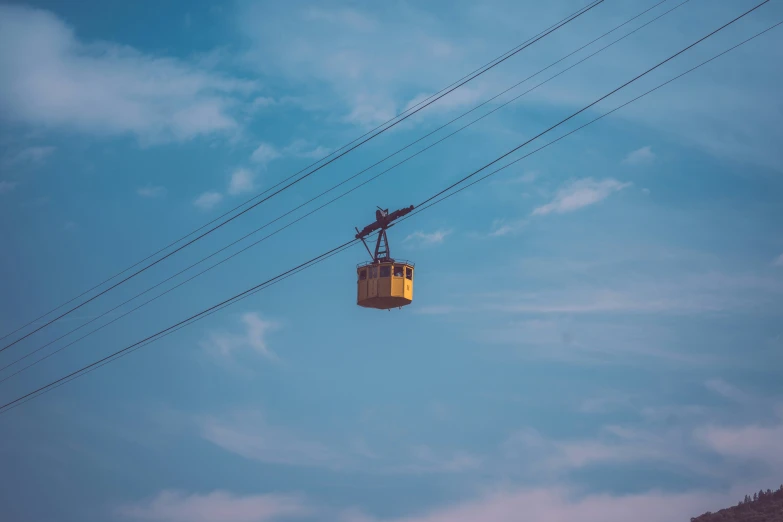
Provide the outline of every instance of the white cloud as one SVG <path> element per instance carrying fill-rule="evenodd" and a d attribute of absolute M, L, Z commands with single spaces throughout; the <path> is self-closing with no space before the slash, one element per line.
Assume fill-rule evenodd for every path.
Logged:
<path fill-rule="evenodd" d="M 514 179 L 516 182 L 525 183 L 531 183 L 536 180 L 539 176 L 539 171 L 529 171 Z"/>
<path fill-rule="evenodd" d="M 441 98 L 431 106 L 426 109 L 430 112 L 438 112 L 443 113 L 469 106 L 478 104 L 483 96 L 486 94 L 486 88 L 478 87 L 467 84 Z M 407 111 L 420 104 L 427 103 L 426 100 L 436 94 L 434 91 L 430 93 L 421 94 L 411 99 L 404 107 L 403 111 Z M 416 115 L 411 120 L 423 121 L 426 116 Z"/>
<path fill-rule="evenodd" d="M 143 197 L 150 198 L 156 198 L 164 196 L 167 192 L 166 188 L 162 186 L 154 186 L 148 185 L 148 186 L 137 189 L 137 194 Z"/>
<path fill-rule="evenodd" d="M 232 174 L 229 185 L 228 193 L 232 195 L 236 195 L 254 190 L 255 173 L 245 168 L 239 168 Z"/>
<path fill-rule="evenodd" d="M 251 105 L 253 110 L 257 110 L 277 104 L 273 98 L 269 97 L 265 97 L 261 96 L 262 97 L 256 97 L 253 101 Z"/>
<path fill-rule="evenodd" d="M 515 42 L 544 30 L 541 20 L 558 20 L 564 13 L 548 2 L 537 2 L 534 9 L 508 2 L 452 3 L 448 20 L 438 14 L 436 7 L 407 3 L 404 9 L 357 5 L 352 16 L 363 23 L 349 23 L 339 6 L 322 7 L 317 17 L 298 4 L 260 5 L 247 1 L 239 17 L 241 30 L 251 44 L 243 60 L 261 73 L 284 77 L 297 91 L 296 96 L 306 110 L 337 112 L 348 121 L 369 126 L 392 117 L 423 94 L 436 92 Z M 782 106 L 778 94 L 781 72 L 764 66 L 781 58 L 775 46 L 746 46 L 730 53 L 713 64 L 612 115 L 666 134 L 676 133 L 680 140 L 718 156 L 752 161 L 780 169 L 780 127 L 775 117 Z M 661 37 L 675 47 L 685 46 L 732 15 L 726 5 L 702 15 L 679 9 L 675 14 L 690 31 L 666 24 L 641 31 L 632 38 L 567 73 L 567 81 L 553 83 L 528 95 L 533 106 L 547 106 L 562 110 L 578 109 L 638 74 L 634 67 L 642 57 L 653 64 L 659 57 L 652 50 Z M 591 38 L 588 24 L 572 24 L 552 35 L 558 44 L 549 46 L 549 37 L 504 64 L 436 102 L 423 116 L 462 97 L 465 103 L 474 101 L 476 92 L 488 97 L 521 80 L 520 69 L 511 63 L 523 64 L 532 71 L 547 66 Z M 367 26 L 386 36 L 382 41 L 368 38 Z M 763 28 L 763 20 L 749 20 L 751 33 Z M 479 40 L 468 35 L 483 34 Z"/>
<path fill-rule="evenodd" d="M 251 160 L 257 163 L 264 164 L 264 165 L 282 156 L 280 153 L 273 145 L 266 143 L 261 143 L 254 151 L 251 155 Z"/>
<path fill-rule="evenodd" d="M 343 7 L 332 10 L 315 7 L 311 7 L 303 11 L 304 19 L 319 22 L 323 22 L 346 28 L 363 32 L 372 32 L 377 26 L 376 21 L 371 17 L 353 9 Z"/>
<path fill-rule="evenodd" d="M 309 143 L 308 141 L 299 139 L 301 140 L 296 140 L 282 150 L 284 154 L 303 158 L 314 159 L 320 159 L 330 153 L 332 149 L 319 145 L 315 146 Z"/>
<path fill-rule="evenodd" d="M 542 320 L 531 319 L 511 322 L 479 331 L 475 336 L 483 342 L 508 346 L 514 349 L 515 353 L 528 359 L 549 361 L 582 366 L 602 365 L 645 366 L 652 363 L 663 366 L 696 367 L 715 366 L 724 361 L 720 356 L 702 352 L 690 352 L 681 350 L 677 345 L 673 347 L 667 335 L 653 328 L 647 329 L 627 326 L 620 322 L 608 322 L 601 319 L 594 322 L 569 317 L 573 310 L 560 311 L 550 310 L 552 319 Z M 499 308 L 488 307 L 489 311 Z"/>
<path fill-rule="evenodd" d="M 301 466 L 326 467 L 336 469 L 344 467 L 346 458 L 319 442 L 304 439 L 289 431 L 269 424 L 259 412 L 247 411 L 234 414 L 225 419 L 209 418 L 200 421 L 201 436 L 205 439 L 227 451 L 237 454 L 246 458 L 263 462 Z"/>
<path fill-rule="evenodd" d="M 475 470 L 481 467 L 482 461 L 480 458 L 465 452 L 457 452 L 450 456 L 439 455 L 428 446 L 424 445 L 420 445 L 412 448 L 412 460 L 410 463 L 394 466 L 388 471 L 398 473 L 428 474 L 431 473 L 461 473 Z"/>
<path fill-rule="evenodd" d="M 623 163 L 631 165 L 636 165 L 647 164 L 651 163 L 655 160 L 656 156 L 652 151 L 650 146 L 646 146 L 639 149 L 633 151 L 628 154 L 623 161 Z"/>
<path fill-rule="evenodd" d="M 451 234 L 452 230 L 437 230 L 430 233 L 426 233 L 421 231 L 417 231 L 407 236 L 404 240 L 406 242 L 411 241 L 415 241 L 423 245 L 434 245 L 443 243 L 446 237 Z"/>
<path fill-rule="evenodd" d="M 737 49 L 710 64 L 610 116 L 666 135 L 676 135 L 680 142 L 722 159 L 737 160 L 780 170 L 782 154 L 773 144 L 780 141 L 782 132 L 775 118 L 783 105 L 777 93 L 782 71 L 767 68 L 764 64 L 780 59 L 780 50 L 775 46 L 749 44 Z M 530 93 L 533 100 L 564 109 L 581 107 L 636 75 L 633 64 L 642 57 L 654 64 L 662 57 L 653 54 L 651 43 L 665 39 L 675 48 L 684 47 L 731 15 L 723 5 L 704 17 L 680 8 L 675 16 L 682 25 L 657 24 L 639 32 L 621 45 L 590 60 L 589 67 L 577 67 L 568 73 L 569 81 Z M 749 34 L 766 28 L 762 19 L 750 20 Z M 699 62 L 724 49 L 709 45 Z M 554 58 L 553 54 L 543 52 L 536 58 L 543 64 Z M 609 101 L 607 108 L 619 105 L 623 101 Z M 660 81 L 674 77 L 676 73 L 662 75 Z M 766 36 L 771 42 L 776 37 L 769 32 Z M 687 25 L 688 31 L 680 30 Z"/>
<path fill-rule="evenodd" d="M 508 461 L 525 461 L 532 471 L 541 475 L 554 475 L 595 465 L 610 464 L 624 464 L 646 462 L 658 464 L 672 463 L 682 467 L 689 467 L 690 463 L 683 456 L 683 449 L 674 436 L 649 433 L 619 426 L 605 426 L 598 438 L 569 440 L 562 441 L 546 439 L 533 429 L 520 430 L 505 441 L 502 447 L 504 459 Z"/>
<path fill-rule="evenodd" d="M 474 299 L 477 307 L 510 313 L 556 314 L 560 313 L 581 314 L 610 312 L 639 313 L 695 314 L 735 310 L 752 310 L 770 303 L 778 303 L 783 297 L 783 283 L 779 278 L 740 273 L 705 272 L 703 267 L 694 266 L 693 271 L 671 275 L 670 271 L 663 279 L 656 270 L 650 273 L 638 272 L 632 277 L 596 263 L 579 263 L 572 260 L 564 262 L 556 257 L 524 263 L 523 269 L 529 272 L 533 269 L 540 279 L 547 278 L 546 288 L 536 292 L 502 291 L 489 298 Z M 563 284 L 559 279 L 579 277 L 576 283 Z M 586 273 L 593 273 L 593 283 L 582 282 Z M 665 261 L 658 261 L 661 269 Z M 625 259 L 620 261 L 624 264 L 629 262 Z"/>
<path fill-rule="evenodd" d="M 353 106 L 350 112 L 345 118 L 346 122 L 354 123 L 361 126 L 368 127 L 373 127 L 389 120 L 396 116 L 395 105 L 391 100 L 385 99 L 378 94 L 358 93 L 351 103 Z"/>
<path fill-rule="evenodd" d="M 369 472 L 388 475 L 459 474 L 475 471 L 484 464 L 481 458 L 465 451 L 436 450 L 424 444 L 403 448 L 388 448 L 382 453 L 374 451 L 361 435 L 348 442 L 329 442 L 302 435 L 290 429 L 270 424 L 258 410 L 244 410 L 221 416 L 206 416 L 196 419 L 200 436 L 204 439 L 227 451 L 255 461 L 293 466 Z"/>
<path fill-rule="evenodd" d="M 194 205 L 203 210 L 209 210 L 213 208 L 221 202 L 223 198 L 222 194 L 216 192 L 210 191 L 202 194 L 194 201 Z"/>
<path fill-rule="evenodd" d="M 332 149 L 319 145 L 314 145 L 306 140 L 298 139 L 293 141 L 287 146 L 279 150 L 275 146 L 268 143 L 261 143 L 254 151 L 251 155 L 251 160 L 264 165 L 276 159 L 284 157 L 293 157 L 317 160 L 322 158 L 330 153 Z"/>
<path fill-rule="evenodd" d="M 310 150 L 300 153 L 300 156 L 303 157 L 313 159 L 319 159 L 331 153 L 331 149 L 320 145 Z"/>
<path fill-rule="evenodd" d="M 705 387 L 711 391 L 728 399 L 736 403 L 741 404 L 749 405 L 755 402 L 755 398 L 727 382 L 719 379 L 712 379 L 705 382 Z"/>
<path fill-rule="evenodd" d="M 765 465 L 777 474 L 783 471 L 783 451 L 781 451 L 781 441 L 783 441 L 783 423 L 772 426 L 761 426 L 755 425 L 735 427 L 723 427 L 711 426 L 698 432 L 698 436 L 708 448 L 728 458 Z"/>
<path fill-rule="evenodd" d="M 600 202 L 607 198 L 613 193 L 621 190 L 631 185 L 631 183 L 623 183 L 611 178 L 599 181 L 588 178 L 572 181 L 558 191 L 554 200 L 533 210 L 532 215 L 546 215 L 552 213 L 560 214 L 575 211 Z"/>
<path fill-rule="evenodd" d="M 581 403 L 579 407 L 579 412 L 587 414 L 604 414 L 623 409 L 629 409 L 634 407 L 630 397 L 616 393 L 610 396 L 585 398 Z"/>
<path fill-rule="evenodd" d="M 264 73 L 284 77 L 301 92 L 302 104 L 320 110 L 336 111 L 346 121 L 364 126 L 374 126 L 395 116 L 414 97 L 411 93 L 434 92 L 465 74 L 463 57 L 447 39 L 439 36 L 436 19 L 412 5 L 392 10 L 385 7 L 370 13 L 366 9 L 329 6 L 291 8 L 282 4 L 261 7 L 248 2 L 240 18 L 240 26 L 251 44 L 244 58 L 246 63 Z M 461 89 L 432 106 L 475 99 L 475 94 Z M 369 34 L 387 34 L 384 40 L 372 39 Z M 433 70 L 433 61 L 439 65 Z"/>
<path fill-rule="evenodd" d="M 15 189 L 18 185 L 16 182 L 0 181 L 0 194 L 1 194 L 7 193 Z"/>
<path fill-rule="evenodd" d="M 685 520 L 734 501 L 732 496 L 699 492 L 675 494 L 654 491 L 645 493 L 619 496 L 604 494 L 585 495 L 562 488 L 516 489 L 503 488 L 486 493 L 479 498 L 465 501 L 452 505 L 434 509 L 422 514 L 405 516 L 400 518 L 376 518 L 351 509 L 345 513 L 340 522 L 518 522 L 522 520 L 541 522 L 561 522 L 575 520 L 582 522 L 625 522 L 630 519 L 639 522 L 671 522 L 675 520 Z"/>
<path fill-rule="evenodd" d="M 120 507 L 116 513 L 122 517 L 137 520 L 160 522 L 270 522 L 309 514 L 311 510 L 299 496 L 271 494 L 242 496 L 223 491 L 214 491 L 205 495 L 191 494 L 175 491 L 162 491 L 154 499 Z"/>
<path fill-rule="evenodd" d="M 72 129 L 99 136 L 129 134 L 147 143 L 175 140 L 179 141 L 210 134 L 237 130 L 237 123 L 231 115 L 232 109 L 257 87 L 251 82 L 229 78 L 176 59 L 146 55 L 126 46 L 109 43 L 86 43 L 78 40 L 73 30 L 51 12 L 19 6 L 1 5 L 0 10 L 0 97 L 0 109 L 9 120 L 49 128 Z"/>
<path fill-rule="evenodd" d="M 205 494 L 189 494 L 178 491 L 162 491 L 152 499 L 122 506 L 115 513 L 123 518 L 156 522 L 268 522 L 309 517 L 343 522 L 518 522 L 522 513 L 525 519 L 540 522 L 561 522 L 569 520 L 579 520 L 585 522 L 624 522 L 631 519 L 641 522 L 670 522 L 674 520 L 683 520 L 733 504 L 740 492 L 718 493 L 695 491 L 684 493 L 667 493 L 656 491 L 624 495 L 615 495 L 599 493 L 585 494 L 579 490 L 560 487 L 520 488 L 502 486 L 485 489 L 477 496 L 415 513 L 380 518 L 356 508 L 341 509 L 336 513 L 330 508 L 316 508 L 300 495 L 269 494 L 241 495 L 225 491 L 215 491 Z"/>
<path fill-rule="evenodd" d="M 241 335 L 212 332 L 209 337 L 202 345 L 208 350 L 223 357 L 230 358 L 236 355 L 238 351 L 248 348 L 269 359 L 277 359 L 276 354 L 269 348 L 267 340 L 268 334 L 280 327 L 276 322 L 265 320 L 258 313 L 250 312 L 242 315 L 241 319 L 245 330 Z"/>
<path fill-rule="evenodd" d="M 522 220 L 508 221 L 501 219 L 499 220 L 495 220 L 492 225 L 492 231 L 489 235 L 492 237 L 501 237 L 515 233 L 523 229 L 528 224 L 528 220 Z"/>
<path fill-rule="evenodd" d="M 783 266 L 783 254 L 782 254 L 778 257 L 777 257 L 773 263 L 774 266 Z"/>
<path fill-rule="evenodd" d="M 503 178 L 493 179 L 490 183 L 497 185 L 508 185 L 529 184 L 537 180 L 540 176 L 540 172 L 534 170 L 532 171 L 528 171 L 518 176 L 509 178 Z"/>
<path fill-rule="evenodd" d="M 40 165 L 57 149 L 52 146 L 35 146 L 23 149 L 5 162 L 8 166 L 12 165 L 29 163 L 27 164 Z"/>

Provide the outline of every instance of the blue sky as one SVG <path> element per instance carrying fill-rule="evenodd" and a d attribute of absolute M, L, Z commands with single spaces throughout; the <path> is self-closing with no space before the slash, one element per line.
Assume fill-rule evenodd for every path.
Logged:
<path fill-rule="evenodd" d="M 777 29 L 390 230 L 392 254 L 416 262 L 415 301 L 401 312 L 370 311 L 355 306 L 355 267 L 367 254 L 356 246 L 227 309 L 0 416 L 0 504 L 4 520 L 227 522 L 289 521 L 394 522 L 560 520 L 669 522 L 733 504 L 748 492 L 783 482 L 783 326 L 783 195 L 781 28 Z M 0 4 L 0 331 L 14 329 L 250 198 L 585 5 L 583 1 L 493 2 L 376 3 L 328 2 L 16 2 Z M 351 239 L 354 228 L 371 222 L 376 205 L 394 209 L 420 202 L 743 12 L 756 2 L 691 0 L 647 27 L 315 214 L 0 385 L 4 403 Z M 241 237 L 539 70 L 656 3 L 611 0 L 237 220 L 0 355 L 2 367 Z M 783 19 L 783 5 L 776 0 L 533 144 L 543 144 Z M 680 3 L 672 0 L 393 159 L 400 160 Z M 25 360 L 31 362 L 191 275 L 194 269 Z M 254 236 L 255 240 L 313 208 L 312 204 Z M 388 161 L 337 190 L 336 195 L 389 166 Z M 248 239 L 198 268 L 250 244 Z"/>

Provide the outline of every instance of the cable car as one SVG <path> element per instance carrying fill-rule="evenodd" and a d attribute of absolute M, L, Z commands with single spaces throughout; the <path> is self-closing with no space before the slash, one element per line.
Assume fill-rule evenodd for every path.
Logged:
<path fill-rule="evenodd" d="M 411 261 L 393 259 L 390 255 L 390 250 L 386 231 L 391 225 L 393 221 L 411 212 L 414 207 L 410 206 L 391 213 L 386 209 L 377 208 L 376 213 L 376 221 L 361 230 L 356 229 L 357 233 L 355 237 L 361 240 L 372 260 L 357 265 L 357 304 L 362 307 L 385 310 L 389 310 L 411 304 L 413 296 L 414 265 Z M 377 230 L 378 232 L 374 253 L 370 249 L 365 240 L 366 236 Z"/>

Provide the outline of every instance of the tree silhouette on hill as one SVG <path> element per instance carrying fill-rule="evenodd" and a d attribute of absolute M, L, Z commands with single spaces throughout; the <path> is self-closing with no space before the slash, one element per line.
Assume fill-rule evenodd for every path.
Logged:
<path fill-rule="evenodd" d="M 783 522 L 783 484 L 776 492 L 769 489 L 756 492 L 753 496 L 747 495 L 735 506 L 721 510 L 715 513 L 708 512 L 697 517 L 691 518 L 691 522 Z"/>

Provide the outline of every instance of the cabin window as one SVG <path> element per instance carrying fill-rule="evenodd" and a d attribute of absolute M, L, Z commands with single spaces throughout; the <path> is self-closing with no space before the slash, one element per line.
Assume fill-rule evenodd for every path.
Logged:
<path fill-rule="evenodd" d="M 377 278 L 377 267 L 371 267 L 370 272 L 370 278 L 375 279 L 373 278 Z"/>
<path fill-rule="evenodd" d="M 403 277 L 404 267 L 399 265 L 395 265 L 394 267 L 394 271 L 393 273 L 394 277 Z"/>
<path fill-rule="evenodd" d="M 412 268 L 408 267 L 406 267 L 406 278 L 410 280 L 412 280 L 413 270 Z"/>
<path fill-rule="evenodd" d="M 359 281 L 366 280 L 367 276 L 367 270 L 365 269 L 366 270 L 361 270 L 359 273 Z"/>
<path fill-rule="evenodd" d="M 387 265 L 380 267 L 380 276 L 381 278 L 390 277 L 391 271 L 391 267 Z"/>

